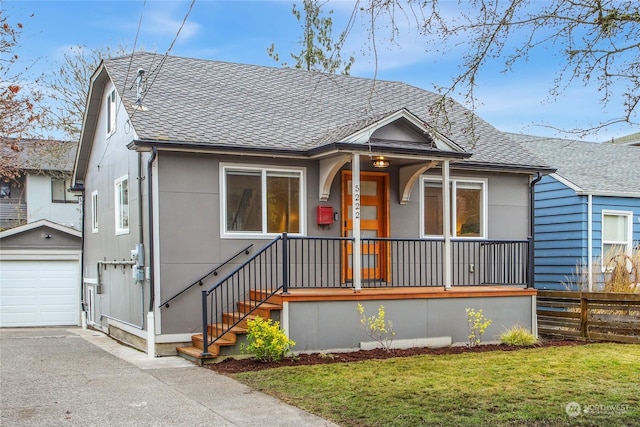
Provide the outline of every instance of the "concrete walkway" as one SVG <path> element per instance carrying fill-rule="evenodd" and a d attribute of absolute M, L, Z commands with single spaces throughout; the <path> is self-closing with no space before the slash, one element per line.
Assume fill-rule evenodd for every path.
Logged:
<path fill-rule="evenodd" d="M 75 328 L 2 328 L 0 332 L 0 384 L 1 402 L 0 425 L 9 426 L 332 426 L 336 425 L 251 389 L 227 377 L 197 366 L 179 357 L 148 358 L 146 354 L 119 344 L 100 332 Z"/>

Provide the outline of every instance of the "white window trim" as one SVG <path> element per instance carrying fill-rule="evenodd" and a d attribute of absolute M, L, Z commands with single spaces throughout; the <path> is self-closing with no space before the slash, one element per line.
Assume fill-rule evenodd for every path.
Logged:
<path fill-rule="evenodd" d="M 98 210 L 98 191 L 96 190 L 91 193 L 91 217 L 92 233 L 98 233 L 99 229 Z"/>
<path fill-rule="evenodd" d="M 226 216 L 227 211 L 226 206 L 226 170 L 238 170 L 257 171 L 261 172 L 262 198 L 261 202 L 263 207 L 262 220 L 262 229 L 267 230 L 266 217 L 266 176 L 267 172 L 300 172 L 300 233 L 288 233 L 292 235 L 306 235 L 306 218 L 307 214 L 306 209 L 306 168 L 279 166 L 262 165 L 254 166 L 247 166 L 246 164 L 220 163 L 219 171 L 220 175 L 220 234 L 221 238 L 273 238 L 280 233 L 257 232 L 251 231 L 244 232 L 242 231 L 236 231 L 230 232 L 226 230 L 227 219 Z"/>
<path fill-rule="evenodd" d="M 451 190 L 451 238 L 470 240 L 486 240 L 488 235 L 488 179 L 484 178 L 457 176 L 450 176 Z M 480 236 L 456 236 L 455 223 L 454 219 L 456 210 L 456 199 L 455 195 L 458 182 L 474 184 L 480 184 L 482 188 L 481 215 L 481 229 Z M 420 180 L 420 195 L 419 199 L 420 211 L 419 219 L 420 223 L 420 236 L 424 238 L 437 238 L 444 239 L 444 235 L 437 235 L 425 234 L 424 219 L 424 187 L 426 182 L 442 183 L 442 177 L 423 175 Z"/>
<path fill-rule="evenodd" d="M 130 190 L 128 180 L 128 175 L 124 175 L 114 181 L 114 200 L 115 222 L 115 234 L 118 235 L 129 234 L 129 226 L 125 227 L 127 228 L 119 227 L 122 221 L 120 204 L 119 189 L 120 184 L 124 181 L 127 181 L 127 196 L 129 196 Z M 130 214 L 131 213 L 127 212 L 128 218 L 127 225 L 130 220 Z M 127 206 L 129 206 L 129 199 L 127 202 Z"/>
<path fill-rule="evenodd" d="M 604 244 L 615 244 L 626 245 L 626 254 L 631 256 L 633 244 L 633 211 L 604 210 L 604 208 L 601 213 L 600 240 L 600 246 L 602 265 L 602 271 L 604 272 L 606 268 L 604 264 L 604 257 L 605 253 L 604 248 Z M 604 236 L 604 219 L 605 215 L 626 217 L 627 223 L 627 230 L 626 241 L 605 241 Z"/>
<path fill-rule="evenodd" d="M 106 136 L 107 138 L 111 136 L 116 132 L 117 122 L 116 96 L 116 92 L 115 88 L 111 88 L 108 92 L 107 98 L 106 119 L 106 126 L 107 124 L 106 132 Z"/>

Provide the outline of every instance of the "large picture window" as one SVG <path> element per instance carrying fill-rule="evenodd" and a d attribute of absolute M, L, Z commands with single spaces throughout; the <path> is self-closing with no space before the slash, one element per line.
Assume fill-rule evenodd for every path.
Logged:
<path fill-rule="evenodd" d="M 266 234 L 276 234 L 284 232 L 299 234 L 303 233 L 303 199 L 302 192 L 304 187 L 303 180 L 303 171 L 299 169 L 283 169 L 251 168 L 231 166 L 222 166 L 222 192 L 224 199 L 222 210 L 225 235 Z"/>
<path fill-rule="evenodd" d="M 463 237 L 482 238 L 486 237 L 485 213 L 486 209 L 486 180 L 455 178 L 451 180 L 451 237 Z M 422 193 L 423 235 L 431 237 L 440 237 L 444 235 L 442 181 L 435 178 L 422 178 Z"/>
<path fill-rule="evenodd" d="M 631 253 L 632 239 L 631 226 L 632 216 L 632 212 L 613 211 L 603 211 L 602 216 L 602 254 L 603 268 L 608 268 L 608 265 L 613 257 L 619 254 L 627 254 Z"/>
<path fill-rule="evenodd" d="M 114 184 L 115 189 L 115 226 L 116 234 L 125 234 L 129 232 L 129 200 L 128 181 L 128 177 L 124 176 L 116 180 Z"/>

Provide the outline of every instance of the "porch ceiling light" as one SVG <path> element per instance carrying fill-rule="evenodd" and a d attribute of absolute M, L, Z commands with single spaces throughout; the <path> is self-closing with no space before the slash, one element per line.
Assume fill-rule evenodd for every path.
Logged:
<path fill-rule="evenodd" d="M 373 167 L 378 168 L 385 168 L 389 167 L 390 163 L 390 161 L 384 158 L 386 157 L 383 156 L 377 156 L 372 159 Z"/>

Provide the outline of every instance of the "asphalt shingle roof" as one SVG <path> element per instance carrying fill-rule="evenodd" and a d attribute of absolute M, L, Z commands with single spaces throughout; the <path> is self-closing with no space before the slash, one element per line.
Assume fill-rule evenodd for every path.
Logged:
<path fill-rule="evenodd" d="M 104 61 L 106 70 L 118 89 L 136 132 L 141 140 L 178 142 L 182 144 L 209 144 L 219 146 L 264 149 L 281 149 L 302 152 L 336 142 L 385 114 L 406 109 L 468 151 L 473 153 L 470 162 L 504 166 L 529 167 L 546 167 L 545 163 L 513 141 L 510 137 L 479 118 L 475 118 L 472 135 L 469 130 L 471 111 L 452 101 L 446 118 L 452 126 L 445 125 L 445 116 L 438 119 L 431 108 L 438 99 L 437 94 L 399 82 L 383 81 L 291 69 L 277 68 L 169 56 L 160 67 L 162 55 L 140 52 L 133 55 Z M 144 111 L 134 109 L 136 98 L 135 76 L 139 67 L 146 71 L 146 93 L 143 99 Z"/>
<path fill-rule="evenodd" d="M 510 134 L 513 138 L 557 170 L 557 174 L 578 187 L 586 193 L 597 194 L 614 194 L 632 197 L 640 197 L 640 147 L 629 146 L 607 143 L 597 143 L 515 134 Z"/>
<path fill-rule="evenodd" d="M 0 154 L 5 160 L 9 167 L 19 170 L 60 171 L 68 172 L 72 171 L 78 146 L 77 142 L 42 139 L 20 139 L 0 137 Z"/>

